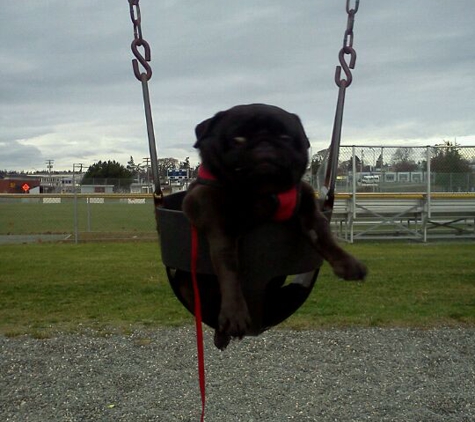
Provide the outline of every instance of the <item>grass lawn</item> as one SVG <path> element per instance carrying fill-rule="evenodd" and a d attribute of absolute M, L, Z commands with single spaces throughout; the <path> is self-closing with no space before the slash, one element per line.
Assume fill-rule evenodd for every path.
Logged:
<path fill-rule="evenodd" d="M 72 233 L 74 229 L 74 205 L 73 198 L 61 198 L 62 203 L 44 203 L 32 200 L 28 202 L 20 202 L 6 201 L 1 203 L 0 235 L 13 234 L 20 235 L 24 234 L 67 233 Z M 104 203 L 86 203 L 84 198 L 80 198 L 77 203 L 78 229 L 80 233 L 95 232 L 110 233 L 125 232 L 146 232 L 156 236 L 152 202 L 128 204 L 127 199 L 106 199 Z"/>
<path fill-rule="evenodd" d="M 127 332 L 137 327 L 175 326 L 192 323 L 192 318 L 173 295 L 160 260 L 157 242 L 119 243 L 112 243 L 6 245 L 0 247 L 0 334 L 12 336 L 28 333 L 37 336 L 48 336 L 58 331 L 75 332 L 89 327 L 100 331 L 117 330 Z M 281 326 L 300 329 L 358 326 L 399 326 L 422 327 L 465 325 L 475 326 L 475 242 L 421 244 L 386 242 L 345 245 L 347 249 L 359 257 L 368 265 L 370 273 L 365 284 L 338 281 L 332 274 L 327 263 L 322 267 L 317 284 L 308 301 Z"/>

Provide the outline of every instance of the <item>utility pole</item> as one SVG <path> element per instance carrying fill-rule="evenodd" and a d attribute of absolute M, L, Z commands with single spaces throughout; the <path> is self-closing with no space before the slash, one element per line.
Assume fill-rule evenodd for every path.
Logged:
<path fill-rule="evenodd" d="M 54 160 L 50 159 L 45 161 L 49 175 L 49 183 L 50 189 L 48 190 L 52 191 L 53 189 L 52 172 Z"/>
<path fill-rule="evenodd" d="M 149 193 L 150 185 L 150 180 L 149 171 L 150 163 L 151 159 L 148 157 L 143 158 L 143 159 L 145 162 L 146 174 L 147 192 L 148 193 Z"/>

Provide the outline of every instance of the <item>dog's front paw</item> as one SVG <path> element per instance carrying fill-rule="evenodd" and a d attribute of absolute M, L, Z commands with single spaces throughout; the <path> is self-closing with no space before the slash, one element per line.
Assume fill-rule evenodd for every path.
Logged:
<path fill-rule="evenodd" d="M 218 349 L 222 351 L 226 349 L 229 344 L 231 340 L 231 336 L 216 329 L 214 335 L 214 344 Z"/>
<path fill-rule="evenodd" d="M 332 263 L 332 267 L 335 274 L 339 277 L 345 280 L 364 280 L 367 274 L 367 269 L 365 265 L 351 255 L 349 255 L 344 258 L 340 260 L 336 261 Z"/>
<path fill-rule="evenodd" d="M 241 338 L 246 334 L 251 323 L 251 319 L 249 313 L 245 299 L 243 298 L 233 300 L 226 303 L 222 303 L 218 321 L 219 327 L 218 331 L 221 337 L 227 336 Z"/>

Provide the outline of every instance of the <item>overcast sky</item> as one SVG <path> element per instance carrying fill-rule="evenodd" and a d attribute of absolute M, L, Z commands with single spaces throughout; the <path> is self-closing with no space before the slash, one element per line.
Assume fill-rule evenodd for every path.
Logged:
<path fill-rule="evenodd" d="M 329 145 L 338 90 L 333 80 L 347 19 L 344 0 L 242 0 L 234 2 L 219 0 L 141 0 L 143 37 L 151 45 L 153 77 L 149 83 L 159 157 L 190 158 L 193 163 L 199 160 L 193 146 L 195 125 L 219 111 L 236 104 L 259 102 L 274 104 L 300 115 L 315 152 Z M 0 16 L 0 169 L 33 171 L 46 169 L 45 160 L 53 159 L 55 171 L 72 169 L 73 163 L 91 164 L 99 160 L 115 159 L 125 165 L 132 155 L 137 163 L 149 156 L 144 117 L 141 86 L 132 74 L 130 46 L 133 36 L 128 0 L 16 0 L 2 3 Z M 357 53 L 353 83 L 347 92 L 342 145 L 433 145 L 449 139 L 464 145 L 475 145 L 475 59 L 474 0 L 361 0 L 354 27 L 354 47 Z"/>

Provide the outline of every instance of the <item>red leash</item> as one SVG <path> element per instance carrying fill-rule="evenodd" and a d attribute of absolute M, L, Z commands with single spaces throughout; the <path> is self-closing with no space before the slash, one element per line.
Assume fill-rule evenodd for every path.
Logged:
<path fill-rule="evenodd" d="M 194 296 L 194 308 L 196 331 L 197 348 L 198 364 L 199 382 L 202 406 L 201 418 L 201 422 L 204 422 L 205 406 L 205 377 L 204 354 L 204 344 L 202 326 L 201 303 L 197 280 L 198 245 L 198 233 L 195 226 L 191 226 L 191 271 Z"/>

